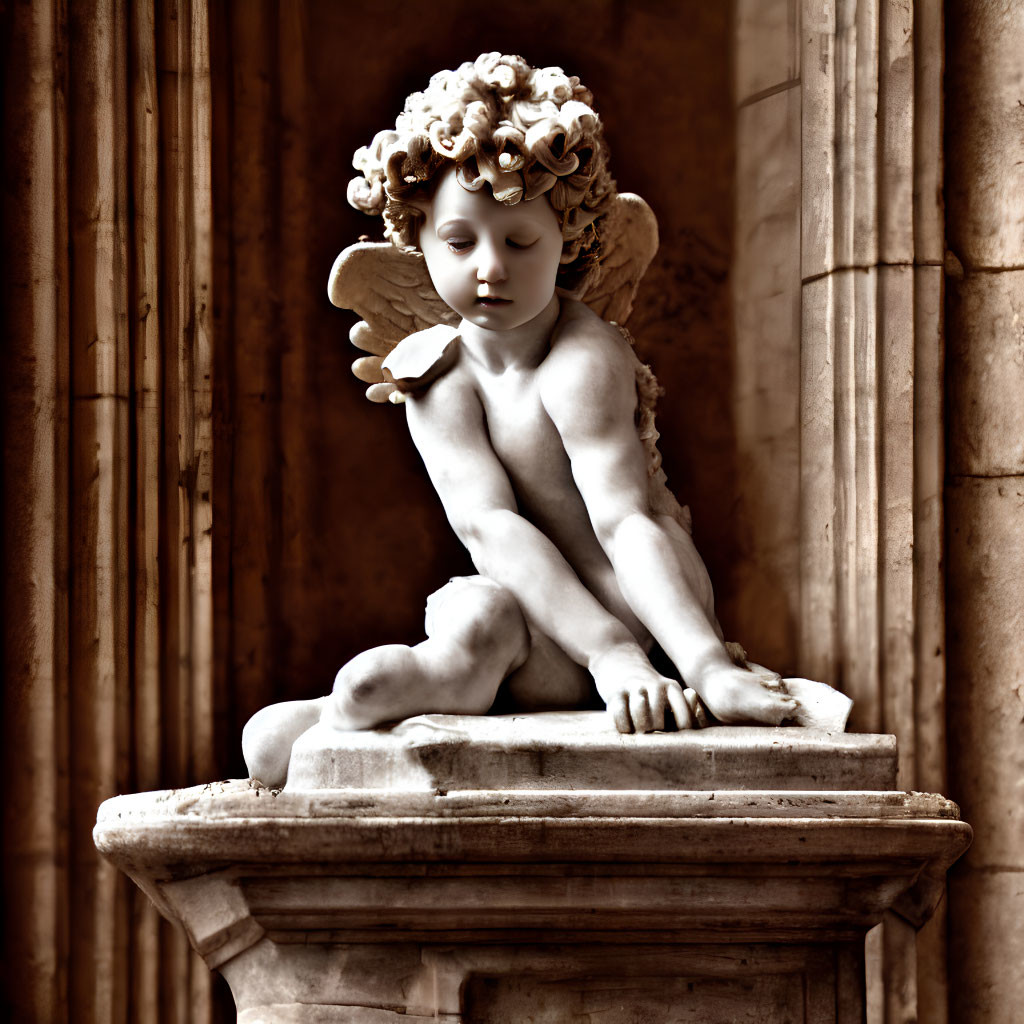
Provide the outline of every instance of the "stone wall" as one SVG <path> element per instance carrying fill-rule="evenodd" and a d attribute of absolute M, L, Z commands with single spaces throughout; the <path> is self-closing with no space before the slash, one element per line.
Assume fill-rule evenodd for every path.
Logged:
<path fill-rule="evenodd" d="M 211 975 L 186 942 L 118 872 L 98 859 L 91 839 L 97 805 L 112 793 L 200 781 L 219 773 L 212 649 L 211 165 L 208 36 L 204 2 L 42 2 L 3 5 L 4 138 L 3 419 L 4 456 L 3 583 L 4 966 L 7 978 L 3 1018 L 21 1021 L 201 1020 L 210 1013 Z"/>

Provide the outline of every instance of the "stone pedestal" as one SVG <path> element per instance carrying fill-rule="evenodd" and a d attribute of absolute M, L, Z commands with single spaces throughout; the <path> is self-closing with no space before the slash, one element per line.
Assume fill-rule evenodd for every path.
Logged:
<path fill-rule="evenodd" d="M 578 714 L 508 718 L 422 717 L 385 732 L 328 735 L 315 728 L 297 743 L 288 787 L 278 792 L 244 781 L 114 798 L 101 807 L 95 835 L 100 851 L 133 877 L 167 917 L 182 921 L 196 950 L 229 980 L 243 1022 L 395 1022 L 419 1019 L 474 1022 L 704 1022 L 860 1022 L 863 1018 L 863 938 L 889 907 L 919 926 L 933 910 L 946 868 L 967 848 L 971 833 L 952 803 L 938 796 L 895 792 L 896 748 L 891 736 L 817 734 L 806 730 L 716 728 L 680 735 L 618 736 L 601 715 Z"/>

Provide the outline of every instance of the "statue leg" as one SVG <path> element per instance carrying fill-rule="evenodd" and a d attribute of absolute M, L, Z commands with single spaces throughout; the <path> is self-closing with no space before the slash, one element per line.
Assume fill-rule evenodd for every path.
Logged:
<path fill-rule="evenodd" d="M 313 700 L 284 702 L 263 708 L 246 723 L 242 739 L 243 753 L 250 776 L 272 787 L 284 786 L 293 741 L 319 720 L 343 729 L 362 729 L 424 713 L 483 714 L 490 708 L 503 681 L 511 709 L 529 711 L 592 705 L 595 696 L 590 676 L 545 635 L 531 633 L 512 593 L 483 576 L 455 578 L 428 599 L 425 624 L 428 639 L 415 646 L 388 645 L 365 651 L 338 671 L 332 695 Z"/>
<path fill-rule="evenodd" d="M 333 691 L 323 708 L 322 721 L 341 729 L 362 729 L 424 713 L 483 714 L 491 707 L 503 679 L 525 662 L 530 652 L 529 632 L 523 615 L 511 592 L 483 576 L 455 578 L 428 599 L 426 614 L 427 639 L 416 646 L 388 645 L 367 651 L 348 662 L 337 674 Z"/>
<path fill-rule="evenodd" d="M 603 707 L 589 671 L 577 664 L 548 636 L 531 629 L 531 643 L 529 657 L 504 682 L 498 704 L 502 710 L 531 712 L 535 711 L 598 708 Z"/>

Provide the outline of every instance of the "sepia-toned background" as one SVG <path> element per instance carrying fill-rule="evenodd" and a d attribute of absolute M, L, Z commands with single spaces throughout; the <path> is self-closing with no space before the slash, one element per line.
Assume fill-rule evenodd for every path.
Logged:
<path fill-rule="evenodd" d="M 2 0 L 0 17 L 4 64 L 4 763 L 5 1009 L 21 1021 L 229 1021 L 231 996 L 129 882 L 98 861 L 90 839 L 98 803 L 109 795 L 244 775 L 238 738 L 246 718 L 266 702 L 324 694 L 341 663 L 372 644 L 420 640 L 425 595 L 470 565 L 446 523 L 404 428 L 402 409 L 368 404 L 350 370 L 349 317 L 326 301 L 327 271 L 340 248 L 380 227 L 344 203 L 352 152 L 392 122 L 405 96 L 436 71 L 495 48 L 576 73 L 596 95 L 620 188 L 644 195 L 658 216 L 663 247 L 644 282 L 630 327 L 666 390 L 658 419 L 669 482 L 691 509 L 727 633 L 772 667 L 831 680 L 857 700 L 853 728 L 898 734 L 903 787 L 942 791 L 960 802 L 977 835 L 936 918 L 920 933 L 894 916 L 869 938 L 871 1021 L 1009 1021 L 1021 998 L 1020 827 L 1024 433 L 1019 319 L 1024 313 L 1024 136 L 1019 131 L 1024 11 L 986 1 L 965 7 L 928 0 L 805 0 L 524 2 L 513 5 L 302 0 Z"/>

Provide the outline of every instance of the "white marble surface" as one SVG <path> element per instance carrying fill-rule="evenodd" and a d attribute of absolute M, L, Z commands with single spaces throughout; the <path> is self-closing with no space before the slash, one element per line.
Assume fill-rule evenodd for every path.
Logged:
<path fill-rule="evenodd" d="M 293 746 L 287 790 L 368 789 L 397 791 L 510 790 L 664 790 L 763 789 L 794 790 L 895 789 L 897 745 L 892 737 L 832 733 L 795 727 L 715 727 L 677 733 L 619 734 L 607 714 L 599 712 L 549 712 L 524 715 L 484 716 L 421 715 L 384 729 L 343 732 L 319 723 L 308 731 Z"/>
<path fill-rule="evenodd" d="M 391 778 L 391 787 L 276 791 L 243 781 L 114 798 L 101 807 L 94 837 L 100 850 L 144 889 L 165 916 L 182 922 L 196 950 L 229 980 L 242 1022 L 396 1024 L 412 1019 L 486 1022 L 574 1020 L 580 1006 L 604 1007 L 602 1019 L 622 1024 L 645 1020 L 833 1023 L 862 1017 L 863 935 L 892 906 L 917 926 L 933 912 L 945 870 L 971 840 L 954 804 L 938 796 L 869 790 L 881 760 L 891 774 L 896 752 L 891 737 L 816 734 L 802 729 L 717 729 L 667 736 L 623 736 L 602 725 L 602 716 L 577 713 L 572 731 L 556 716 L 462 720 L 431 716 L 405 723 L 391 735 L 358 731 L 334 746 L 378 757 L 382 750 L 460 748 L 471 784 L 479 785 L 487 762 L 516 745 L 565 758 L 546 789 L 517 788 L 426 790 L 418 777 Z M 786 742 L 794 777 L 813 777 L 819 763 L 843 764 L 835 789 L 679 789 L 672 759 L 746 769 L 746 779 L 769 785 L 765 767 Z M 602 788 L 591 763 L 606 759 L 625 778 L 630 754 L 646 742 L 651 774 L 634 780 L 645 789 Z M 447 759 L 456 781 L 459 758 Z"/>

